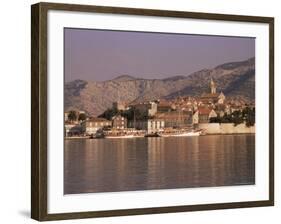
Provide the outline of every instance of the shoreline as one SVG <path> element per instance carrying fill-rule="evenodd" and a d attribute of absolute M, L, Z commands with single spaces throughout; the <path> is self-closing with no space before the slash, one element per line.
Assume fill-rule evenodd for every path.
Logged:
<path fill-rule="evenodd" d="M 164 136 L 166 137 L 161 136 L 164 138 L 171 137 L 169 138 L 173 137 L 177 138 L 182 137 L 188 137 L 188 138 L 192 137 L 196 137 L 211 136 L 219 135 L 219 136 L 236 135 L 255 135 L 255 133 L 216 133 L 212 134 L 204 134 L 197 136 Z M 86 139 L 90 139 L 90 136 L 75 136 L 73 137 L 64 137 L 64 140 L 69 140 Z M 109 137 L 101 138 L 102 139 L 124 139 L 141 138 L 146 138 L 143 136 L 133 136 L 135 137 L 126 138 L 122 137 L 118 138 L 119 137 L 112 137 L 114 138 Z M 159 138 L 161 138 L 160 136 Z"/>

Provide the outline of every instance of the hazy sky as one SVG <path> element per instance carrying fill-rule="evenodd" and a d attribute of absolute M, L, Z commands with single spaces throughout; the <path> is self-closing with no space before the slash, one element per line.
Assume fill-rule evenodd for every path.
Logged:
<path fill-rule="evenodd" d="M 193 72 L 206 68 L 212 68 L 220 64 L 228 62 L 244 60 L 255 56 L 255 38 L 249 38 L 195 35 L 179 34 L 134 32 L 118 31 L 76 29 L 65 28 L 65 80 L 69 81 L 77 79 L 101 81 L 112 79 L 121 75 L 129 75 L 142 78 L 164 78 L 179 75 L 187 75 Z"/>

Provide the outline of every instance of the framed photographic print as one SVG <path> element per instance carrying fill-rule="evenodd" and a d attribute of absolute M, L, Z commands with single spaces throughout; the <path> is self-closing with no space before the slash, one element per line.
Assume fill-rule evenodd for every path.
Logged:
<path fill-rule="evenodd" d="M 270 17 L 245 16 L 144 9 L 48 3 L 32 4 L 32 67 L 32 218 L 42 221 L 51 220 L 146 214 L 266 206 L 273 206 L 274 199 L 274 19 Z"/>

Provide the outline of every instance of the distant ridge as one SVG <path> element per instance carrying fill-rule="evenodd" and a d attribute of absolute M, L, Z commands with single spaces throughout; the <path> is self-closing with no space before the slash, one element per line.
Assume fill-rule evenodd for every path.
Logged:
<path fill-rule="evenodd" d="M 255 57 L 244 61 L 230 62 L 219 65 L 212 69 L 204 69 L 194 73 L 185 75 L 172 76 L 164 79 L 147 79 L 137 78 L 130 75 L 121 75 L 111 80 L 101 82 L 77 80 L 71 82 L 65 83 L 65 110 L 75 109 L 78 110 L 83 110 L 94 116 L 101 114 L 106 109 L 112 106 L 113 102 L 118 100 L 126 102 L 138 102 L 162 98 L 169 99 L 187 95 L 192 96 L 197 96 L 205 92 L 209 91 L 209 82 L 211 77 L 216 81 L 218 91 L 223 91 L 227 97 L 238 97 L 250 100 L 254 100 L 255 94 Z"/>
<path fill-rule="evenodd" d="M 129 75 L 119 75 L 121 76 L 118 76 L 112 80 L 116 81 L 128 81 L 138 79 L 134 77 Z"/>
<path fill-rule="evenodd" d="M 255 57 L 252 57 L 245 61 L 233 62 L 225 63 L 214 68 L 216 69 L 220 68 L 225 69 L 232 69 L 242 66 L 249 66 L 253 64 L 255 64 Z"/>

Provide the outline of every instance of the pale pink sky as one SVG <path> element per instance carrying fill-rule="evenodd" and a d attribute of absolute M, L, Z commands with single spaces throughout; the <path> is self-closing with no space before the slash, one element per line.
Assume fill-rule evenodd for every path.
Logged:
<path fill-rule="evenodd" d="M 237 61 L 241 61 L 255 56 L 255 39 L 248 37 L 236 37 L 214 36 L 179 34 L 114 31 L 65 28 L 64 45 L 65 43 L 65 81 L 71 81 L 76 79 L 102 81 L 109 80 L 121 75 L 129 75 L 142 78 L 165 78 L 177 75 L 188 75 L 196 71 L 206 68 L 211 68 L 223 63 Z"/>

